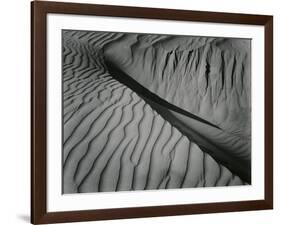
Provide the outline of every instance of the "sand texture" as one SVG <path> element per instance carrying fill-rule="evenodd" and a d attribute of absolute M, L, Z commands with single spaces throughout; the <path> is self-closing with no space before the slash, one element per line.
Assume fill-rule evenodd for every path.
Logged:
<path fill-rule="evenodd" d="M 161 35 L 63 30 L 62 49 L 63 103 L 63 193 L 73 193 L 144 190 L 178 188 L 205 187 L 243 185 L 251 184 L 251 103 L 250 40 L 242 39 Z"/>

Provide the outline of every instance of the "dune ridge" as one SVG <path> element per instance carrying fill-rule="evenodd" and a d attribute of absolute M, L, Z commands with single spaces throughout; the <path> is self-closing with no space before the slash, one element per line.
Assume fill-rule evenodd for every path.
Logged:
<path fill-rule="evenodd" d="M 113 33 L 73 31 L 63 31 L 63 97 L 64 111 L 63 178 L 63 193 L 140 190 L 174 188 L 243 185 L 247 183 L 245 177 L 233 173 L 238 166 L 234 163 L 234 168 L 230 169 L 223 165 L 223 160 L 217 159 L 218 156 L 211 154 L 209 145 L 205 146 L 192 136 L 193 129 L 200 129 L 196 121 L 194 125 L 189 121 L 183 123 L 187 118 L 172 111 L 172 115 L 179 120 L 179 125 L 163 115 L 163 107 L 159 111 L 152 103 L 127 85 L 119 81 L 107 65 L 108 60 L 112 60 L 116 55 L 110 56 L 109 49 L 113 49 L 112 45 L 124 40 L 132 40 L 129 34 Z M 147 48 L 160 45 L 165 48 L 174 48 L 175 43 L 184 42 L 178 49 L 185 51 L 202 48 L 205 44 L 212 43 L 215 39 L 202 38 L 197 40 L 175 40 L 168 36 L 155 35 L 144 37 L 140 36 L 135 44 L 143 43 L 142 47 Z M 175 104 L 175 100 L 163 97 L 159 91 L 135 78 L 134 71 L 129 75 L 141 85 L 177 107 L 181 107 L 187 111 L 188 107 L 180 104 Z M 242 139 L 246 150 L 241 150 L 239 162 L 244 160 L 249 161 L 249 135 Z M 224 128 L 233 126 L 223 126 L 223 131 L 229 133 L 230 136 L 241 137 L 245 131 L 237 132 Z M 130 69 L 121 66 L 131 64 L 126 62 L 117 64 L 127 73 Z M 217 123 L 203 116 L 205 120 L 220 126 L 224 121 Z M 206 124 L 207 128 L 203 126 L 206 135 L 210 135 L 209 125 Z M 220 134 L 210 131 L 214 133 L 209 139 L 218 138 Z M 242 140 L 226 139 L 226 144 L 232 141 L 237 143 Z M 192 133 L 183 130 L 180 126 L 188 127 Z M 171 43 L 165 47 L 164 41 Z M 124 56 L 120 52 L 120 61 Z M 189 46 L 188 50 L 182 46 Z M 154 78 L 151 83 L 156 83 Z"/>

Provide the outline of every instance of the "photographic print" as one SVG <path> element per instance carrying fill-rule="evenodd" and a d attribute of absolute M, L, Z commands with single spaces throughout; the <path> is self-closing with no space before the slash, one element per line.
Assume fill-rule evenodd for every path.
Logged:
<path fill-rule="evenodd" d="M 31 5 L 31 206 L 31 223 L 42 224 L 182 215 L 273 209 L 273 16 L 219 12 L 88 4 L 40 1 L 33 1 Z"/>
<path fill-rule="evenodd" d="M 104 192 L 189 188 L 246 185 L 251 185 L 251 40 L 239 38 L 172 35 L 69 30 L 62 30 L 62 114 L 63 120 L 62 161 L 62 189 L 64 194 L 71 193 Z"/>

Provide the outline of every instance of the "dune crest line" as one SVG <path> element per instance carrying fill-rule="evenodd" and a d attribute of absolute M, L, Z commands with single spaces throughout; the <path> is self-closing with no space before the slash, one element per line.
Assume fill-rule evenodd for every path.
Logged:
<path fill-rule="evenodd" d="M 64 30 L 62 47 L 63 105 L 63 184 L 63 194 L 72 193 L 145 190 L 243 185 L 251 184 L 251 145 L 248 127 L 248 106 L 250 101 L 247 90 L 249 83 L 248 76 L 247 51 L 237 51 L 241 44 L 247 46 L 245 41 L 232 41 L 221 38 L 213 38 L 104 32 Z"/>

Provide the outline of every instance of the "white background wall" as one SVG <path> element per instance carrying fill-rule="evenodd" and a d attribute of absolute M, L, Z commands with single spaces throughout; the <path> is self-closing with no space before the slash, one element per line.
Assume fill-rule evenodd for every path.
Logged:
<path fill-rule="evenodd" d="M 0 174 L 1 178 L 0 189 L 0 224 L 29 224 L 30 200 L 30 132 L 30 0 L 6 0 L 1 2 L 0 39 L 0 128 Z M 274 210 L 264 211 L 243 212 L 200 215 L 168 217 L 122 220 L 95 222 L 90 222 L 85 224 L 108 225 L 125 225 L 134 224 L 139 225 L 145 223 L 158 225 L 177 224 L 200 225 L 204 224 L 213 225 L 233 225 L 242 224 L 253 225 L 262 224 L 271 225 L 280 224 L 277 219 L 281 219 L 281 204 L 280 200 L 281 188 L 280 178 L 281 166 L 280 160 L 281 156 L 281 140 L 280 136 L 281 132 L 281 102 L 279 96 L 281 96 L 281 62 L 280 42 L 281 38 L 281 8 L 278 0 L 180 0 L 83 0 L 72 0 L 76 2 L 85 2 L 101 4 L 129 5 L 137 6 L 216 11 L 237 12 L 274 15 L 274 93 L 275 97 L 274 106 L 274 140 L 274 177 L 275 199 Z"/>

